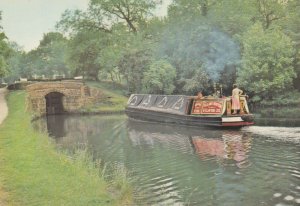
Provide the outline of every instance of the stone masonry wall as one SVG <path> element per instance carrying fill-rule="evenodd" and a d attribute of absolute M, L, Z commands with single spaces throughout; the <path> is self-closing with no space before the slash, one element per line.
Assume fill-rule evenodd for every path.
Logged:
<path fill-rule="evenodd" d="M 45 96 L 52 92 L 58 92 L 63 94 L 63 104 L 65 112 L 75 112 L 79 109 L 85 105 L 93 103 L 97 98 L 101 98 L 102 94 L 99 90 L 91 89 L 82 82 L 64 81 L 59 82 L 41 82 L 32 84 L 26 87 L 27 95 L 28 93 L 27 100 L 27 108 L 39 115 L 43 115 L 46 114 L 46 101 Z"/>

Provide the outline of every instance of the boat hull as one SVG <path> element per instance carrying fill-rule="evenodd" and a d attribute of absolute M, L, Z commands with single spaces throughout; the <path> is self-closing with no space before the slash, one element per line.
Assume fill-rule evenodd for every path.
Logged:
<path fill-rule="evenodd" d="M 132 118 L 141 120 L 146 121 L 152 121 L 164 123 L 168 123 L 185 125 L 190 126 L 202 126 L 225 127 L 241 127 L 255 124 L 253 123 L 253 114 L 237 115 L 225 116 L 221 115 L 215 116 L 217 115 L 187 115 L 157 111 L 150 110 L 138 108 L 133 108 L 127 107 L 125 111 L 128 116 Z"/>

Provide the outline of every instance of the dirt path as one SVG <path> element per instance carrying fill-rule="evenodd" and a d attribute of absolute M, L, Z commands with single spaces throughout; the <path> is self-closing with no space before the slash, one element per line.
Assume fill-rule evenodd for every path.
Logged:
<path fill-rule="evenodd" d="M 6 88 L 0 88 L 0 125 L 6 117 L 8 112 L 8 110 L 5 98 L 6 90 Z"/>
<path fill-rule="evenodd" d="M 6 117 L 8 113 L 8 110 L 5 97 L 6 92 L 6 88 L 0 88 L 0 125 Z M 1 185 L 1 181 L 0 184 L 0 206 L 5 206 L 6 204 L 7 195 L 9 195 L 2 189 Z M 1 159 L 1 155 L 0 157 Z"/>

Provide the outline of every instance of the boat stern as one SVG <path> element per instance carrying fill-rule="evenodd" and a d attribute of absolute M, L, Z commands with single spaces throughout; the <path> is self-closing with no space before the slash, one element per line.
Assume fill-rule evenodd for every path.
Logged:
<path fill-rule="evenodd" d="M 253 125 L 254 123 L 254 115 L 252 114 L 247 114 L 243 115 L 227 116 L 223 116 L 222 119 L 221 125 L 226 127 L 237 126 L 246 126 Z"/>

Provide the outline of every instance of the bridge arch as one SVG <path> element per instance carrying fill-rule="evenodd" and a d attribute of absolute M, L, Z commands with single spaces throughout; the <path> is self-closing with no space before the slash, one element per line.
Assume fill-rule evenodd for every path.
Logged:
<path fill-rule="evenodd" d="M 64 113 L 64 104 L 63 102 L 64 98 L 64 94 L 63 94 L 59 92 L 53 91 L 55 92 L 51 92 L 45 95 L 46 107 L 46 114 L 59 114 Z"/>
<path fill-rule="evenodd" d="M 91 89 L 82 82 L 70 81 L 62 82 L 40 82 L 31 84 L 26 87 L 27 94 L 27 102 L 28 108 L 35 112 L 39 115 L 50 114 L 56 114 L 66 112 L 75 112 L 83 106 L 92 102 L 93 102 L 97 99 L 101 98 L 102 94 L 99 90 Z"/>

